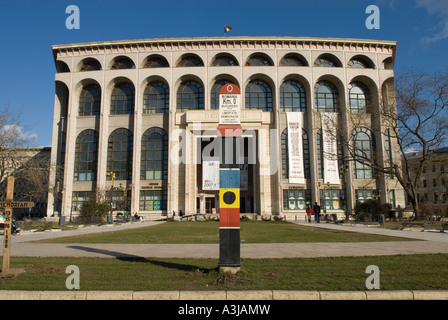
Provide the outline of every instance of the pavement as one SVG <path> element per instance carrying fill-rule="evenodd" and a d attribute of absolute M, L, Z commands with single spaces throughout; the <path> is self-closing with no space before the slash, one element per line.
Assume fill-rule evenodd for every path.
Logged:
<path fill-rule="evenodd" d="M 406 241 L 335 243 L 275 243 L 257 244 L 241 243 L 241 258 L 300 258 L 323 257 L 396 255 L 407 254 L 430 254 L 443 253 L 448 254 L 448 233 L 442 233 L 438 231 L 417 231 L 395 230 L 349 225 L 338 225 L 326 223 L 321 223 L 291 222 L 302 225 L 330 229 L 384 235 L 415 239 L 417 241 Z M 140 222 L 118 225 L 109 225 L 98 227 L 86 227 L 75 230 L 63 231 L 23 232 L 19 235 L 12 237 L 11 256 L 32 257 L 124 257 L 185 258 L 219 258 L 219 244 L 80 244 L 30 243 L 32 241 L 103 232 L 125 230 L 150 226 L 165 222 Z M 2 235 L 0 241 L 4 241 Z"/>

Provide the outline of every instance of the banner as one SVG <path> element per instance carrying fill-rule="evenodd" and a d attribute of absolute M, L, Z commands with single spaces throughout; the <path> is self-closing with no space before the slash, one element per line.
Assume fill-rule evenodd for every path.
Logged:
<path fill-rule="evenodd" d="M 304 166 L 303 149 L 302 131 L 303 121 L 303 112 L 287 112 L 288 136 L 288 150 L 289 172 L 289 183 L 294 183 L 305 184 Z"/>
<path fill-rule="evenodd" d="M 202 164 L 203 171 L 202 174 L 203 185 L 202 188 L 204 190 L 218 190 L 220 189 L 219 184 L 220 186 L 219 175 L 219 161 L 213 161 L 215 160 L 209 161 L 211 160 L 207 161 L 204 160 Z"/>
<path fill-rule="evenodd" d="M 323 149 L 323 154 L 324 180 L 324 184 L 328 184 L 327 183 L 339 185 L 340 184 L 339 175 L 338 160 L 337 137 L 337 118 L 338 114 L 331 112 L 322 112 L 322 127 Z"/>

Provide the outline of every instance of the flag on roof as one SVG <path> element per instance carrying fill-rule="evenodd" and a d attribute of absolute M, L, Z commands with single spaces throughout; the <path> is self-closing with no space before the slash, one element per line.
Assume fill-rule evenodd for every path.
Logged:
<path fill-rule="evenodd" d="M 228 26 L 225 26 L 224 29 L 225 29 L 225 33 L 231 30 L 232 28 Z"/>

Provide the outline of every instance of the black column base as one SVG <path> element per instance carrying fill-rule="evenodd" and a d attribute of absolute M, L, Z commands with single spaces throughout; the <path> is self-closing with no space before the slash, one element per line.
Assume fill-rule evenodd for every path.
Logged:
<path fill-rule="evenodd" d="M 220 267 L 237 267 L 241 266 L 240 253 L 240 228 L 220 228 L 220 232 L 219 245 L 220 243 L 219 253 L 220 257 L 219 264 Z"/>

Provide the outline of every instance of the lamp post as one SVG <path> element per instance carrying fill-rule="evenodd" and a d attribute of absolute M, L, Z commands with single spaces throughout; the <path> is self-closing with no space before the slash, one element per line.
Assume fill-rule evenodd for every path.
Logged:
<path fill-rule="evenodd" d="M 126 189 L 122 187 L 122 185 L 120 182 L 120 187 L 119 187 L 122 192 L 123 190 L 123 193 L 125 204 L 127 204 L 127 192 L 132 190 L 133 186 L 131 183 L 130 186 L 127 188 Z"/>
<path fill-rule="evenodd" d="M 323 206 L 324 214 L 326 214 L 326 192 L 330 187 L 330 182 L 325 183 L 327 184 L 321 184 L 319 181 L 318 186 L 320 187 L 322 186 L 324 202 Z"/>

